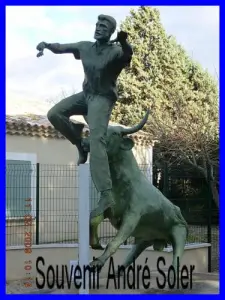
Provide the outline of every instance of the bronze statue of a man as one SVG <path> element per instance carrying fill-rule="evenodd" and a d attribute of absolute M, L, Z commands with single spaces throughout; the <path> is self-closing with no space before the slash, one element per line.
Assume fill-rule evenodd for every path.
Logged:
<path fill-rule="evenodd" d="M 103 213 L 108 207 L 113 207 L 114 203 L 112 195 L 112 185 L 106 149 L 106 137 L 107 129 L 112 110 L 118 97 L 116 85 L 116 80 L 121 72 L 131 61 L 133 52 L 131 47 L 127 41 L 127 32 L 120 31 L 114 41 L 110 41 L 111 35 L 115 32 L 116 26 L 116 20 L 110 16 L 99 14 L 94 36 L 96 42 L 83 41 L 75 43 L 65 44 L 40 42 L 37 46 L 38 53 L 37 57 L 43 56 L 43 50 L 47 49 L 56 54 L 72 53 L 76 59 L 82 61 L 85 77 L 83 84 L 83 91 L 66 98 L 62 100 L 49 110 L 47 115 L 49 120 L 54 127 L 74 145 L 78 148 L 79 154 L 78 165 L 86 162 L 88 153 L 84 150 L 82 143 L 82 136 L 83 124 L 75 124 L 68 119 L 73 115 L 83 115 L 89 126 L 90 132 L 90 169 L 92 178 L 97 190 L 101 193 L 97 208 L 91 213 L 91 217 L 97 216 Z"/>

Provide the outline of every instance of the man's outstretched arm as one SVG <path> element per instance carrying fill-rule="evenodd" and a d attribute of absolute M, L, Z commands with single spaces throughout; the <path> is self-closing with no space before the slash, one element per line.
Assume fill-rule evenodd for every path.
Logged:
<path fill-rule="evenodd" d="M 44 51 L 42 50 L 47 49 L 56 54 L 72 53 L 74 54 L 76 59 L 79 59 L 80 57 L 79 53 L 80 51 L 80 47 L 82 42 L 65 44 L 55 43 L 50 43 L 42 42 L 38 44 L 36 48 L 39 51 Z"/>

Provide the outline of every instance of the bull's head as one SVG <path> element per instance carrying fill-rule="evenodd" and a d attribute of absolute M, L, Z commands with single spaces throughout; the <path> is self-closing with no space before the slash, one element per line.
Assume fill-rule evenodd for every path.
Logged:
<path fill-rule="evenodd" d="M 147 122 L 150 111 L 148 109 L 144 117 L 141 121 L 140 123 L 135 126 L 129 128 L 125 128 L 121 126 L 108 126 L 106 142 L 107 144 L 107 153 L 109 158 L 114 157 L 118 154 L 120 150 L 124 150 L 127 151 L 131 150 L 134 146 L 134 142 L 131 138 L 127 136 L 137 132 L 143 128 L 146 123 Z M 83 142 L 83 147 L 84 145 L 85 150 L 89 152 L 90 150 L 89 138 L 85 138 Z"/>
<path fill-rule="evenodd" d="M 137 132 L 143 128 L 146 123 L 148 119 L 149 114 L 149 110 L 148 109 L 144 117 L 141 121 L 140 123 L 135 126 L 129 128 L 125 128 L 121 126 L 110 126 L 108 127 L 107 136 L 107 153 L 109 157 L 109 158 L 113 156 L 113 157 L 119 153 L 119 150 L 123 150 L 127 151 L 131 150 L 134 146 L 134 144 L 133 140 L 129 137 L 126 135 L 130 135 Z"/>

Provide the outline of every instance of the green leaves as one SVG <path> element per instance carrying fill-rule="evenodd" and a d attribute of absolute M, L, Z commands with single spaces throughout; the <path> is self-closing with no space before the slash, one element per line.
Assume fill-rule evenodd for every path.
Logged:
<path fill-rule="evenodd" d="M 181 45 L 177 43 L 175 37 L 167 35 L 161 23 L 159 11 L 151 7 L 139 7 L 138 11 L 132 11 L 122 24 L 121 29 L 127 32 L 129 41 L 133 47 L 134 53 L 130 68 L 122 72 L 119 78 L 119 99 L 112 115 L 112 121 L 127 125 L 133 125 L 138 122 L 143 116 L 147 108 L 151 107 L 151 114 L 149 122 L 145 129 L 152 138 L 158 139 L 163 150 L 168 158 L 171 153 L 176 153 L 179 158 L 190 162 L 200 169 L 204 169 L 205 161 L 218 161 L 218 154 L 215 150 L 218 146 L 218 138 L 219 134 L 218 121 L 218 87 L 214 78 L 197 63 L 191 59 Z"/>
<path fill-rule="evenodd" d="M 214 79 L 186 54 L 185 50 L 177 43 L 174 37 L 167 35 L 160 21 L 159 11 L 153 8 L 140 6 L 137 11 L 132 10 L 130 14 L 121 25 L 121 29 L 128 32 L 129 36 L 129 41 L 135 50 L 130 68 L 122 72 L 119 78 L 119 103 L 113 111 L 112 120 L 127 125 L 132 125 L 139 121 L 140 115 L 145 111 L 147 107 L 151 107 L 152 111 L 157 118 L 162 118 L 169 123 L 177 121 L 179 109 L 179 118 L 188 118 L 188 111 L 193 117 L 196 123 L 199 116 L 205 115 L 206 120 L 213 117 L 218 120 L 218 92 L 216 83 Z M 182 116 L 181 109 L 186 111 Z"/>

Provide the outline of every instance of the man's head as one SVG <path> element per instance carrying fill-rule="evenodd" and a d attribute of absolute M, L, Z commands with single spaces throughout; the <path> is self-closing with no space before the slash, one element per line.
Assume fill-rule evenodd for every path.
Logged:
<path fill-rule="evenodd" d="M 99 15 L 98 18 L 98 22 L 97 20 L 96 27 L 94 37 L 96 40 L 103 41 L 109 41 L 111 36 L 115 31 L 116 27 L 116 21 L 113 17 L 106 15 Z"/>

